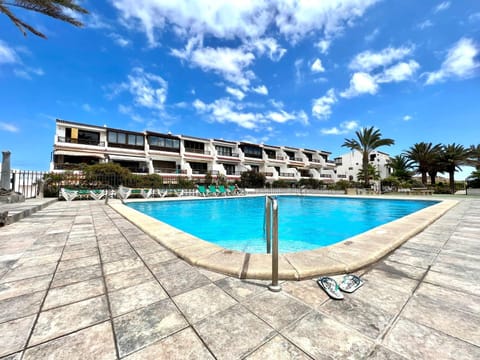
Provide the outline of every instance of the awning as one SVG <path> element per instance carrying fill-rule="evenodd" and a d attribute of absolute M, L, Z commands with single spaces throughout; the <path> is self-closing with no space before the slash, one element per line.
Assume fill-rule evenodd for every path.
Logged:
<path fill-rule="evenodd" d="M 111 160 L 125 161 L 140 162 L 147 162 L 148 160 L 144 157 L 125 156 L 115 155 L 108 155 L 108 158 Z"/>
<path fill-rule="evenodd" d="M 105 158 L 104 154 L 94 153 L 83 152 L 73 151 L 59 150 L 55 150 L 54 153 L 54 155 L 62 155 L 75 156 L 90 157 Z"/>

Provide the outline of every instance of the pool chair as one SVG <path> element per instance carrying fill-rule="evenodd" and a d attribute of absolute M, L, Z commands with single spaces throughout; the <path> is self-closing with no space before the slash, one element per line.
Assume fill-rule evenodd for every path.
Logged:
<path fill-rule="evenodd" d="M 89 190 L 89 196 L 95 200 L 99 200 L 103 198 L 106 194 L 106 191 L 104 190 Z"/>
<path fill-rule="evenodd" d="M 212 196 L 216 196 L 218 195 L 218 191 L 215 185 L 209 185 L 209 187 L 207 189 L 207 195 Z"/>
<path fill-rule="evenodd" d="M 236 194 L 236 190 L 234 185 L 229 185 L 226 190 L 227 194 L 230 195 L 234 195 Z"/>
<path fill-rule="evenodd" d="M 197 191 L 199 195 L 200 196 L 206 197 L 205 196 L 207 195 L 207 191 L 205 187 L 206 186 L 201 185 L 197 185 Z"/>
<path fill-rule="evenodd" d="M 159 196 L 157 197 L 163 198 L 167 195 L 168 191 L 167 189 L 156 189 L 153 194 L 155 196 Z"/>
<path fill-rule="evenodd" d="M 225 185 L 219 185 L 217 191 L 218 191 L 218 195 L 223 196 L 221 195 L 226 196 L 227 194 L 227 192 L 224 186 Z"/>
<path fill-rule="evenodd" d="M 126 199 L 131 195 L 131 191 L 132 189 L 125 187 L 121 185 L 120 185 L 117 191 L 117 194 L 122 200 Z"/>
<path fill-rule="evenodd" d="M 62 196 L 65 200 L 69 202 L 75 199 L 78 195 L 78 191 L 64 188 L 61 188 L 60 191 L 60 196 Z"/>

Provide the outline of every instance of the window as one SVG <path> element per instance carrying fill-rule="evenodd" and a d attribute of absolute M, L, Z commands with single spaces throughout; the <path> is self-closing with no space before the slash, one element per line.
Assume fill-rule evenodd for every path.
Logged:
<path fill-rule="evenodd" d="M 119 146 L 125 145 L 125 147 L 144 147 L 144 136 L 136 134 L 127 134 L 122 132 L 112 131 L 108 131 L 108 141 L 112 146 L 121 145 Z"/>
<path fill-rule="evenodd" d="M 288 151 L 284 151 L 286 155 L 287 155 L 290 160 L 294 160 L 295 159 L 294 152 Z"/>
<path fill-rule="evenodd" d="M 263 156 L 262 155 L 262 149 L 259 147 L 251 145 L 242 145 L 240 146 L 246 157 L 259 158 L 260 160 Z"/>
<path fill-rule="evenodd" d="M 190 152 L 203 153 L 204 151 L 205 144 L 204 143 L 186 140 L 184 142 L 185 150 Z"/>
<path fill-rule="evenodd" d="M 312 161 L 313 157 L 311 153 L 304 153 L 305 156 L 306 154 L 307 159 L 310 161 Z"/>
<path fill-rule="evenodd" d="M 268 149 L 264 149 L 265 153 L 266 153 L 268 158 L 271 159 L 276 159 L 276 151 L 274 150 Z"/>
<path fill-rule="evenodd" d="M 229 175 L 235 175 L 235 165 L 231 164 L 223 164 L 224 169 L 226 170 L 226 174 Z"/>
<path fill-rule="evenodd" d="M 232 156 L 232 149 L 231 147 L 219 146 L 215 146 L 217 153 L 220 156 Z"/>
<path fill-rule="evenodd" d="M 179 152 L 180 150 L 180 143 L 179 139 L 171 138 L 167 137 L 155 136 L 150 135 L 149 137 L 148 135 L 148 141 L 152 150 L 159 150 L 173 152 Z"/>

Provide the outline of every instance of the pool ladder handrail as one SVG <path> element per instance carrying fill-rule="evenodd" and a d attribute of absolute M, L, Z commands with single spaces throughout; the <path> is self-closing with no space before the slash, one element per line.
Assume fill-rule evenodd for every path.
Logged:
<path fill-rule="evenodd" d="M 268 254 L 272 253 L 272 283 L 268 287 L 270 291 L 277 292 L 281 291 L 281 287 L 278 283 L 278 257 L 279 253 L 278 248 L 278 202 L 276 197 L 270 196 L 266 196 L 265 205 L 265 230 L 267 250 Z"/>

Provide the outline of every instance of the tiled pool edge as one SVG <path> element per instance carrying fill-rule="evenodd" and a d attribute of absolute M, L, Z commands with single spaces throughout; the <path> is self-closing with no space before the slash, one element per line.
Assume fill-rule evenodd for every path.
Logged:
<path fill-rule="evenodd" d="M 279 278 L 285 280 L 305 279 L 321 275 L 326 275 L 350 272 L 363 268 L 379 260 L 405 242 L 410 238 L 423 230 L 457 204 L 457 200 L 435 199 L 441 202 L 400 219 L 378 227 L 330 246 L 310 251 L 282 254 L 279 263 Z M 255 279 L 271 279 L 271 256 L 266 254 L 250 254 L 237 251 L 228 250 L 190 235 L 126 206 L 119 201 L 113 200 L 109 203 L 113 209 L 178 256 L 194 265 L 235 277 Z"/>

